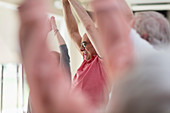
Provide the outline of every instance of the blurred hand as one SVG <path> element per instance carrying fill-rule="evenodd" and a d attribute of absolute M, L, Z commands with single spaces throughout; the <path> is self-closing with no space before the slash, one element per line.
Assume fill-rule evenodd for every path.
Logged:
<path fill-rule="evenodd" d="M 100 32 L 100 38 L 99 36 L 98 41 L 102 42 L 102 45 L 101 45 L 104 52 L 104 56 L 103 56 L 105 63 L 106 71 L 110 76 L 109 80 L 114 80 L 117 75 L 121 75 L 124 74 L 125 71 L 129 69 L 130 66 L 133 59 L 133 48 L 132 43 L 129 37 L 130 30 L 130 26 L 128 24 L 124 15 L 124 13 L 122 13 L 120 6 L 121 5 L 119 1 L 120 0 L 93 0 L 93 1 L 91 4 L 95 14 L 96 14 L 96 18 L 99 34 Z"/>

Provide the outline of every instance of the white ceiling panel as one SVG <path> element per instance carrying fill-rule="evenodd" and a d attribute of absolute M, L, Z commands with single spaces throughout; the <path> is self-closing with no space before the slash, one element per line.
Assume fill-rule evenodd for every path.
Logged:
<path fill-rule="evenodd" d="M 170 3 L 170 0 L 126 0 L 128 1 L 132 4 L 153 4 L 166 3 Z"/>

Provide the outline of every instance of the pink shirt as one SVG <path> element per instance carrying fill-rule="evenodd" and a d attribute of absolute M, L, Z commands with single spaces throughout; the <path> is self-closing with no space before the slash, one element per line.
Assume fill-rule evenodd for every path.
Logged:
<path fill-rule="evenodd" d="M 89 61 L 84 60 L 82 64 L 75 75 L 73 81 L 73 88 L 78 88 L 83 92 L 81 93 L 85 94 L 91 103 L 92 105 L 96 106 L 105 105 L 108 99 L 108 90 L 106 84 L 106 75 L 103 68 L 102 64 L 102 60 L 97 56 L 93 56 Z"/>

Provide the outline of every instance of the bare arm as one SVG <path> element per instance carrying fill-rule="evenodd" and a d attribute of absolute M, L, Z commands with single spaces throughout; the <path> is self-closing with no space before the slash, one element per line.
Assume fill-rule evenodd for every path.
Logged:
<path fill-rule="evenodd" d="M 60 100 L 61 96 L 58 95 L 64 94 L 67 93 L 60 88 L 67 86 L 68 85 L 66 81 L 64 80 L 62 71 L 54 58 L 49 54 L 50 52 L 46 43 L 46 39 L 48 31 L 48 25 L 46 20 L 47 16 L 45 4 L 45 0 L 27 0 L 20 6 L 19 11 L 21 23 L 20 34 L 20 41 L 22 57 L 23 65 L 25 69 L 26 73 L 26 75 L 30 90 L 30 94 L 33 112 L 38 113 L 49 113 L 60 112 L 61 109 L 59 109 L 55 106 L 60 106 L 61 104 Z M 58 93 L 60 92 L 61 94 Z"/>
<path fill-rule="evenodd" d="M 55 18 L 53 15 L 50 20 L 51 25 L 53 30 L 54 30 L 55 34 L 56 35 L 60 50 L 60 59 L 61 63 L 60 61 L 61 66 L 64 66 L 65 71 L 68 72 L 69 78 L 70 82 L 71 81 L 71 77 L 70 64 L 70 58 L 68 53 L 68 49 L 66 44 L 58 29 L 56 23 Z"/>
<path fill-rule="evenodd" d="M 66 78 L 63 78 L 63 71 L 56 62 L 56 58 L 55 58 L 49 54 L 50 52 L 46 43 L 46 39 L 48 31 L 48 24 L 47 24 L 45 19 L 47 15 L 46 14 L 45 0 L 25 0 L 19 9 L 19 13 L 21 22 L 20 35 L 20 41 L 22 57 L 23 64 L 25 69 L 26 75 L 30 90 L 30 95 L 32 104 L 32 108 L 33 112 L 38 113 L 95 113 L 93 112 L 89 112 L 89 107 L 90 107 L 84 96 L 78 93 L 69 91 L 69 82 L 66 81 Z"/>
<path fill-rule="evenodd" d="M 97 42 L 99 35 L 95 27 L 94 23 L 91 18 L 87 13 L 86 11 L 77 0 L 69 0 L 70 3 L 78 16 L 81 22 L 85 28 L 88 36 L 97 53 L 101 58 L 102 56 L 102 51 L 100 49 L 100 44 L 98 40 Z"/>
<path fill-rule="evenodd" d="M 71 38 L 74 42 L 76 46 L 82 55 L 82 52 L 80 51 L 81 45 L 81 40 L 82 36 L 81 38 L 80 34 L 78 30 L 78 27 L 75 19 L 72 13 L 69 2 L 67 1 L 69 0 L 62 0 L 64 11 L 64 15 L 68 31 Z"/>
<path fill-rule="evenodd" d="M 133 59 L 133 48 L 132 43 L 129 37 L 130 32 L 130 28 L 122 13 L 118 3 L 119 0 L 107 0 L 107 2 L 104 0 L 94 0 L 92 4 L 93 7 L 96 14 L 97 23 L 101 37 L 99 37 L 99 41 L 103 42 L 103 45 L 102 43 L 101 48 L 104 52 L 104 58 L 106 69 L 107 69 L 106 72 L 108 72 L 111 81 L 112 79 L 118 75 L 122 74 L 126 69 L 128 69 Z M 114 30 L 113 28 L 114 25 Z"/>
<path fill-rule="evenodd" d="M 42 93 L 43 91 L 44 89 L 35 82 L 38 78 L 37 74 L 39 70 L 38 64 L 38 60 L 44 52 L 47 53 L 45 48 L 47 47 L 43 46 L 43 41 L 41 40 L 45 39 L 45 35 L 44 32 L 47 31 L 43 28 L 47 26 L 45 26 L 43 21 L 44 21 L 45 12 L 39 9 L 45 8 L 44 7 L 44 1 L 35 1 L 36 7 L 37 5 L 37 9 L 32 5 L 31 5 L 34 1 L 32 0 L 29 1 L 27 0 L 19 7 L 19 11 L 21 23 L 20 34 L 20 42 L 22 57 L 22 62 L 26 72 L 28 84 L 29 84 L 30 90 L 31 91 L 30 95 L 32 99 L 32 103 L 33 111 L 34 112 L 40 113 L 39 112 L 45 113 L 46 111 L 43 107 L 44 105 L 45 104 L 40 101 L 44 97 L 41 95 L 45 95 Z M 38 96 L 38 91 L 39 93 L 40 91 L 42 94 Z M 39 11 L 40 13 L 40 15 L 36 15 L 38 14 Z M 44 48 L 44 51 L 41 50 L 41 46 L 43 50 Z M 41 20 L 38 19 L 41 18 Z M 38 97 L 36 98 L 37 95 Z"/>
<path fill-rule="evenodd" d="M 60 30 L 56 31 L 55 32 L 59 45 L 61 45 L 65 44 L 65 42 L 59 31 Z"/>
<path fill-rule="evenodd" d="M 54 30 L 55 34 L 56 35 L 59 46 L 65 44 L 65 42 L 58 29 L 56 24 L 55 17 L 53 15 L 50 20 L 51 25 L 53 30 Z"/>

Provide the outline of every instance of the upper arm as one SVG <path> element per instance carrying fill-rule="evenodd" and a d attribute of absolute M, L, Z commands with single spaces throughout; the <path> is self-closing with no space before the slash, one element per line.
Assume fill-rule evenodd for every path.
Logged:
<path fill-rule="evenodd" d="M 75 33 L 70 34 L 70 36 L 75 44 L 76 46 L 76 47 L 82 56 L 82 53 L 80 49 L 81 47 L 81 42 L 82 38 L 78 32 L 73 32 Z"/>
<path fill-rule="evenodd" d="M 68 49 L 66 44 L 62 44 L 64 45 L 60 45 L 60 61 L 62 66 L 64 66 L 64 70 L 65 68 L 68 73 L 70 81 L 71 79 L 70 63 L 70 58 L 68 53 Z"/>
<path fill-rule="evenodd" d="M 66 24 L 68 32 L 69 32 L 70 37 L 73 41 L 76 46 L 76 47 L 80 52 L 81 42 L 82 37 L 81 37 L 79 32 L 77 23 L 75 18 L 74 17 L 70 7 L 70 3 L 67 1 L 68 2 L 63 2 L 64 14 Z"/>
<path fill-rule="evenodd" d="M 70 64 L 70 58 L 68 52 L 68 50 L 66 44 L 62 44 L 64 45 L 60 45 L 60 54 L 61 58 L 60 56 L 61 59 L 60 60 L 65 64 L 67 65 L 65 66 L 69 66 Z"/>

